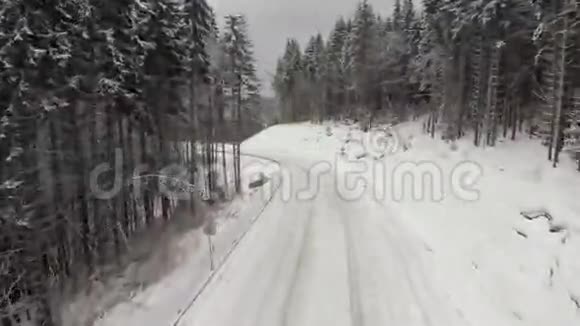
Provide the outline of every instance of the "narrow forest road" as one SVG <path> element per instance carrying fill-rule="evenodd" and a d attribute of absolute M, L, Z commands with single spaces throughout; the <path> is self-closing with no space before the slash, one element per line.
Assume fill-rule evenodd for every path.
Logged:
<path fill-rule="evenodd" d="M 256 224 L 196 302 L 176 321 L 175 325 L 186 326 L 304 326 L 447 325 L 465 325 L 465 322 L 442 293 L 437 290 L 437 282 L 429 274 L 429 265 L 418 253 L 426 250 L 421 240 L 409 233 L 385 206 L 365 197 L 355 201 L 343 200 L 334 186 L 337 178 L 333 171 L 319 178 L 319 187 L 313 198 L 300 198 L 300 191 L 314 180 L 307 175 L 305 168 L 314 164 L 299 153 L 278 156 L 273 153 L 263 152 L 258 154 L 271 157 L 281 162 L 284 169 L 282 187 Z"/>
<path fill-rule="evenodd" d="M 528 165 L 545 150 L 539 145 L 527 140 L 498 146 L 492 150 L 475 148 L 469 140 L 461 143 L 454 149 L 423 134 L 420 121 L 399 125 L 396 130 L 401 149 L 385 156 L 378 155 L 366 132 L 349 125 L 288 124 L 271 127 L 244 142 L 241 152 L 256 159 L 243 163 L 244 186 L 265 173 L 270 179 L 262 188 L 250 189 L 232 209 L 238 216 L 223 223 L 213 240 L 222 253 L 218 270 L 208 273 L 207 247 L 191 248 L 198 238 L 197 230 L 178 240 L 178 254 L 184 257 L 178 267 L 159 282 L 109 311 L 97 325 L 232 326 L 507 326 L 580 325 L 580 265 L 578 259 L 580 244 L 579 209 L 576 190 L 580 178 L 574 168 L 554 170 L 550 164 Z M 422 162 L 434 165 L 433 177 L 440 173 L 444 198 L 440 202 L 430 195 L 420 199 L 408 195 L 414 189 L 433 191 L 432 184 L 413 189 L 419 174 L 407 184 L 395 176 L 398 169 Z M 472 186 L 481 194 L 476 201 L 456 195 L 452 176 L 458 167 L 470 162 L 478 165 L 484 173 Z M 553 221 L 524 219 L 520 212 L 540 205 L 552 212 Z M 408 192 L 402 199 L 394 195 L 399 190 Z M 413 173 L 425 173 L 421 168 Z"/>

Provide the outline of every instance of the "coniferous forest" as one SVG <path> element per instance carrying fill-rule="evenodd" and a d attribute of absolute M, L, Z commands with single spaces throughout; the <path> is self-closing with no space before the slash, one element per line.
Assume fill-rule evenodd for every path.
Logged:
<path fill-rule="evenodd" d="M 540 138 L 547 148 L 546 157 L 556 166 L 563 150 L 577 151 L 576 141 L 579 135 L 580 89 L 578 62 L 580 46 L 580 2 L 565 0 L 479 0 L 475 1 L 423 0 L 418 7 L 410 0 L 396 0 L 391 16 L 376 12 L 367 1 L 359 2 L 352 16 L 338 18 L 330 35 L 313 35 L 302 51 L 299 40 L 288 39 L 283 55 L 279 58 L 273 85 L 287 120 L 319 120 L 342 117 L 371 122 L 379 115 L 403 120 L 427 113 L 429 117 L 423 129 L 435 136 L 435 130 L 441 130 L 446 140 L 470 136 L 476 146 L 494 146 L 499 139 L 514 139 L 520 135 Z"/>
<path fill-rule="evenodd" d="M 260 130 L 261 89 L 247 17 L 238 13 L 219 18 L 205 0 L 0 0 L 0 326 L 16 326 L 25 318 L 41 325 L 60 325 L 61 304 L 86 293 L 145 257 L 161 244 L 160 234 L 198 228 L 212 234 L 211 222 L 205 219 L 204 208 L 232 200 L 242 192 L 242 141 Z M 533 138 L 545 145 L 545 156 L 536 160 L 550 160 L 556 168 L 564 155 L 573 155 L 580 164 L 580 0 L 395 0 L 391 13 L 376 12 L 367 0 L 356 3 L 350 16 L 338 17 L 329 35 L 315 34 L 307 40 L 288 39 L 278 60 L 272 85 L 283 122 L 342 120 L 362 121 L 367 127 L 385 120 L 394 123 L 424 117 L 423 132 L 447 141 L 469 138 L 475 146 L 485 147 L 516 139 Z"/>
<path fill-rule="evenodd" d="M 135 241 L 177 223 L 204 224 L 195 217 L 200 206 L 230 199 L 240 190 L 240 140 L 247 137 L 246 127 L 255 117 L 260 97 L 251 41 L 245 16 L 229 15 L 222 29 L 218 29 L 215 14 L 205 0 L 57 0 L 53 1 L 9 0 L 0 3 L 0 325 L 17 325 L 24 319 L 36 318 L 41 325 L 58 325 L 58 298 L 90 291 L 90 284 L 127 265 Z M 169 195 L 161 188 L 170 188 L 183 194 L 178 199 Z M 176 165 L 187 178 L 172 179 Z M 233 180 L 216 180 L 218 175 L 233 175 Z M 21 307 L 35 307 L 34 317 Z M 233 159 L 226 162 L 226 153 L 233 153 Z"/>

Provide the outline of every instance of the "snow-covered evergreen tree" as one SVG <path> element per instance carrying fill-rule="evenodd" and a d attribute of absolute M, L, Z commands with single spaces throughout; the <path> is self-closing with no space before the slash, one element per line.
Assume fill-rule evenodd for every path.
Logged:
<path fill-rule="evenodd" d="M 305 86 L 304 63 L 300 46 L 297 40 L 293 39 L 288 39 L 283 57 L 281 59 L 283 69 L 280 69 L 282 76 L 280 77 L 282 90 L 285 96 L 286 117 L 294 121 L 302 118 L 306 113 L 302 105 Z"/>
<path fill-rule="evenodd" d="M 368 110 L 373 104 L 373 94 L 377 86 L 374 82 L 376 71 L 374 64 L 376 55 L 376 43 L 377 39 L 376 18 L 372 6 L 365 0 L 358 5 L 354 18 L 350 42 L 349 55 L 352 59 L 352 66 L 354 79 L 354 83 L 356 88 L 356 102 Z"/>
<path fill-rule="evenodd" d="M 209 56 L 207 43 L 213 26 L 211 11 L 205 0 L 122 0 L 110 2 L 94 0 L 20 1 L 0 1 L 0 224 L 23 229 L 24 242 L 7 244 L 22 247 L 22 254 L 14 260 L 14 267 L 23 271 L 16 289 L 30 289 L 45 304 L 49 280 L 61 282 L 64 289 L 72 278 L 81 285 L 88 273 L 96 273 L 100 267 L 121 256 L 125 242 L 135 233 L 150 225 L 155 214 L 154 203 L 161 199 L 164 217 L 169 218 L 170 202 L 148 182 L 137 197 L 126 188 L 125 179 L 119 196 L 109 199 L 98 199 L 89 187 L 89 174 L 92 167 L 102 163 L 113 164 L 115 148 L 123 150 L 122 176 L 132 175 L 132 169 L 143 163 L 153 170 L 173 158 L 183 160 L 186 153 L 177 154 L 173 141 L 181 137 L 193 144 L 192 133 L 163 126 L 190 112 L 183 99 L 188 93 L 195 98 L 194 90 L 208 71 Z M 255 66 L 245 65 L 244 73 L 251 81 L 243 80 L 248 99 L 257 94 Z M 191 175 L 195 175 L 194 150 L 189 150 Z M 98 179 L 106 186 L 112 185 L 113 179 L 109 176 Z M 71 268 L 82 266 L 87 273 L 71 274 Z M 1 311 L 11 303 L 0 300 Z M 0 290 L 5 293 L 4 285 L 9 283 L 2 279 Z M 42 323 L 49 325 L 50 315 Z M 244 62 L 252 62 L 249 54 Z"/>
<path fill-rule="evenodd" d="M 304 71 L 305 81 L 308 85 L 306 89 L 308 94 L 304 94 L 308 97 L 309 106 L 312 116 L 315 120 L 320 120 L 323 114 L 324 100 L 326 86 L 325 83 L 325 61 L 325 55 L 324 42 L 321 35 L 319 34 L 315 36 L 312 36 L 308 42 L 303 56 L 304 64 Z"/>
<path fill-rule="evenodd" d="M 226 87 L 231 88 L 232 92 L 235 96 L 240 96 L 243 109 L 247 109 L 247 104 L 255 100 L 259 93 L 259 83 L 257 78 L 253 48 L 253 44 L 249 36 L 247 22 L 245 16 L 241 15 L 230 15 L 226 17 L 221 44 L 224 49 L 225 59 L 224 74 L 226 77 Z"/>
<path fill-rule="evenodd" d="M 346 71 L 347 67 L 343 63 L 343 49 L 345 48 L 348 36 L 348 29 L 346 21 L 341 16 L 336 22 L 334 28 L 329 36 L 326 48 L 326 76 L 328 91 L 328 106 L 335 112 L 339 112 L 344 105 L 346 88 Z"/>
<path fill-rule="evenodd" d="M 190 64 L 194 73 L 202 74 L 206 72 L 209 63 L 208 54 L 206 50 L 206 46 L 207 38 L 212 26 L 212 12 L 206 1 L 207 0 L 184 0 L 185 6 L 185 10 L 189 19 L 188 20 L 192 42 L 190 44 L 190 54 L 191 62 Z"/>
<path fill-rule="evenodd" d="M 402 29 L 408 37 L 413 33 L 413 29 L 416 21 L 416 14 L 415 12 L 413 0 L 404 0 L 404 2 L 402 8 Z"/>
<path fill-rule="evenodd" d="M 393 30 L 399 31 L 403 29 L 404 23 L 404 18 L 403 9 L 401 4 L 401 0 L 395 0 L 394 8 L 392 18 L 392 26 Z"/>
<path fill-rule="evenodd" d="M 259 96 L 259 83 L 256 75 L 255 60 L 253 52 L 253 45 L 249 36 L 247 22 L 245 16 L 241 15 L 227 15 L 225 21 L 225 25 L 223 30 L 222 43 L 225 59 L 224 73 L 225 79 L 225 85 L 231 95 L 231 101 L 235 118 L 240 133 L 244 125 L 243 120 L 247 112 L 250 105 L 256 103 Z M 237 192 L 241 191 L 241 172 L 239 143 L 236 143 L 234 150 L 236 176 L 235 174 L 236 190 Z"/>

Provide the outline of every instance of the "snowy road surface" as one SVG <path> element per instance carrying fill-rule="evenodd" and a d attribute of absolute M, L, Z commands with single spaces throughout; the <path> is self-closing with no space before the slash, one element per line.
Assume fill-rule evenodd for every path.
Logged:
<path fill-rule="evenodd" d="M 296 124 L 271 127 L 246 141 L 242 147 L 242 152 L 275 159 L 282 165 L 268 185 L 281 185 L 273 197 L 255 193 L 241 202 L 261 210 L 245 209 L 213 238 L 223 249 L 238 244 L 204 288 L 207 273 L 206 250 L 183 250 L 186 262 L 158 283 L 106 313 L 97 326 L 141 325 L 218 326 L 376 326 L 380 325 L 399 326 L 575 326 L 580 325 L 580 205 L 576 196 L 580 178 L 572 161 L 563 158 L 562 167 L 554 170 L 548 162 L 529 164 L 544 154 L 544 148 L 534 140 L 525 139 L 504 143 L 490 149 L 475 148 L 469 140 L 458 142 L 455 147 L 422 134 L 420 122 L 398 125 L 399 140 L 404 149 L 383 157 L 368 155 L 357 140 L 366 135 L 352 126 Z M 450 171 L 467 161 L 476 163 L 484 170 L 476 186 L 481 195 L 474 202 L 459 198 L 445 187 L 443 200 L 397 200 L 388 195 L 376 199 L 374 186 L 385 176 L 373 175 L 373 168 L 363 173 L 363 191 L 356 201 L 346 199 L 345 183 L 351 188 L 357 164 L 384 163 L 387 187 L 406 188 L 387 181 L 395 168 L 409 162 L 427 162 L 436 166 L 447 183 Z M 522 218 L 521 212 L 536 209 L 549 211 L 554 220 Z M 248 174 L 265 169 L 259 159 L 249 165 Z M 326 167 L 331 170 L 317 179 L 305 171 L 323 171 Z M 306 184 L 317 190 L 303 197 Z M 336 156 L 342 152 L 346 154 L 342 159 Z"/>
<path fill-rule="evenodd" d="M 309 179 L 303 168 L 312 164 L 299 156 L 279 159 L 288 171 L 283 182 L 292 185 L 277 195 L 234 254 L 197 301 L 180 320 L 178 325 L 198 326 L 258 326 L 289 325 L 303 326 L 424 325 L 455 325 L 460 318 L 437 288 L 438 284 L 431 276 L 422 256 L 426 251 L 423 245 L 391 216 L 388 209 L 368 198 L 351 201 L 343 200 L 335 186 L 335 177 L 332 172 L 321 177 L 319 190 L 313 199 L 298 198 L 298 193 L 306 186 Z"/>

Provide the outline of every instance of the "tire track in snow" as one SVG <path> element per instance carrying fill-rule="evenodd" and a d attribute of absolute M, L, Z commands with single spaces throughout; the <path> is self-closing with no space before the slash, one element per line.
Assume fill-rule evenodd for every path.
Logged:
<path fill-rule="evenodd" d="M 365 325 L 360 292 L 360 273 L 358 261 L 356 259 L 356 255 L 354 251 L 355 240 L 352 233 L 353 231 L 349 221 L 350 217 L 343 211 L 339 211 L 344 229 L 346 252 L 348 280 L 351 323 L 352 326 L 363 326 Z"/>
<path fill-rule="evenodd" d="M 267 288 L 270 289 L 274 288 L 275 281 L 280 281 L 279 277 L 285 268 L 289 266 L 296 266 L 301 263 L 303 252 L 305 245 L 304 246 L 305 239 L 308 235 L 312 220 L 313 208 L 310 209 L 304 225 L 300 242 L 300 247 L 298 248 L 297 263 L 294 263 L 294 260 L 289 258 L 293 252 L 296 252 L 295 248 L 292 244 L 292 241 L 296 234 L 287 230 L 287 240 L 284 241 L 285 245 L 285 250 L 278 257 L 275 270 L 270 275 Z M 264 325 L 261 321 L 265 311 L 264 309 L 260 309 L 256 316 L 254 316 L 253 325 Z M 264 307 L 271 294 L 269 291 L 264 291 L 260 301 L 260 307 Z M 291 291 L 295 283 L 295 279 L 297 272 L 293 273 L 293 282 L 287 291 Z M 287 311 L 286 301 L 282 306 L 284 313 Z M 279 226 L 281 228 L 282 226 L 286 227 L 288 226 L 281 223 Z"/>
<path fill-rule="evenodd" d="M 287 293 L 284 299 L 284 302 L 282 306 L 283 311 L 282 316 L 282 326 L 289 326 L 289 312 L 288 308 L 292 306 L 291 305 L 295 297 L 295 293 L 298 282 L 299 276 L 300 271 L 303 266 L 306 255 L 307 244 L 312 235 L 312 228 L 313 212 L 314 208 L 312 206 L 309 211 L 309 215 L 306 223 L 305 230 L 303 231 L 301 243 L 300 247 L 294 268 L 292 279 L 288 287 Z"/>
<path fill-rule="evenodd" d="M 408 286 L 414 302 L 416 303 L 419 308 L 422 324 L 430 326 L 433 324 L 424 308 L 425 306 L 423 301 L 420 295 L 414 280 L 411 276 L 411 269 L 407 258 L 399 244 L 404 242 L 395 241 L 394 236 L 391 230 L 389 230 L 385 223 L 380 223 L 379 229 L 384 236 L 383 238 L 392 252 L 397 256 L 397 260 L 400 264 L 402 268 L 402 274 Z M 423 277 L 419 278 L 423 281 Z M 425 290 L 426 286 L 422 289 Z"/>

